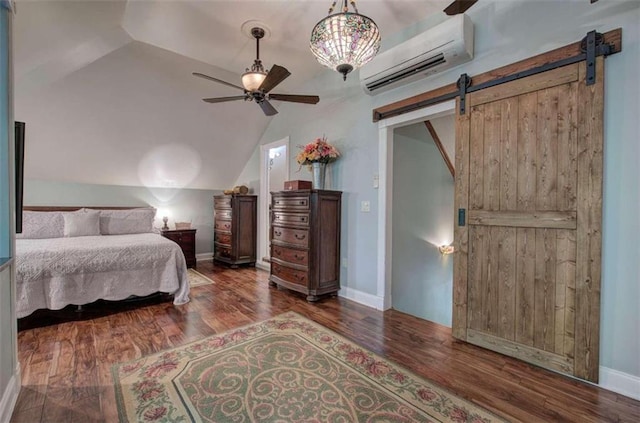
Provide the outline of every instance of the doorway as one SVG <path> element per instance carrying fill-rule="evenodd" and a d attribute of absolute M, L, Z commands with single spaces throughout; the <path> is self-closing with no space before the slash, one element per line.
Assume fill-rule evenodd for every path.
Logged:
<path fill-rule="evenodd" d="M 377 291 L 375 304 L 370 304 L 383 311 L 392 307 L 392 277 L 393 243 L 393 190 L 394 184 L 393 177 L 394 173 L 393 168 L 394 156 L 393 158 L 394 129 L 431 120 L 454 114 L 455 101 L 446 101 L 437 104 L 397 116 L 392 117 L 379 121 L 379 185 L 378 202 L 379 206 L 378 229 Z"/>
<path fill-rule="evenodd" d="M 259 212 L 258 257 L 257 266 L 268 269 L 270 265 L 269 233 L 270 217 L 271 192 L 283 190 L 285 181 L 289 179 L 289 136 L 280 140 L 267 144 L 261 146 L 260 171 L 261 194 L 259 200 Z"/>
<path fill-rule="evenodd" d="M 440 247 L 449 245 L 453 242 L 454 177 L 448 166 L 455 147 L 455 120 L 453 114 L 442 117 L 395 128 L 393 147 L 393 190 L 392 247 L 394 257 L 392 269 L 392 308 L 417 317 L 451 327 L 453 276 L 453 256 L 442 253 Z"/>

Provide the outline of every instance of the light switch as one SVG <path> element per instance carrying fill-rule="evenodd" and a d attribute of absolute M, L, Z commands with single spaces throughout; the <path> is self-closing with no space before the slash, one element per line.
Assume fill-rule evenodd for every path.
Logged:
<path fill-rule="evenodd" d="M 373 188 L 379 188 L 379 175 L 377 174 L 376 173 L 373 177 Z"/>
<path fill-rule="evenodd" d="M 362 201 L 361 204 L 361 211 L 364 212 L 370 212 L 370 202 L 368 201 Z"/>

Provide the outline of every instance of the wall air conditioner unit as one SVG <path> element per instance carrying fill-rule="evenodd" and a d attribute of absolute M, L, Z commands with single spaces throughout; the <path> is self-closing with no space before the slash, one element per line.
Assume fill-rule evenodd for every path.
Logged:
<path fill-rule="evenodd" d="M 473 56 L 473 23 L 466 15 L 460 14 L 378 55 L 370 62 L 360 69 L 360 80 L 363 88 L 367 94 L 372 95 L 409 83 L 471 60 Z"/>

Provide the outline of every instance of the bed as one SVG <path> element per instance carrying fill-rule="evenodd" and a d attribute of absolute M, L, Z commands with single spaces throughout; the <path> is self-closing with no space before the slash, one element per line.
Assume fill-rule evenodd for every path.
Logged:
<path fill-rule="evenodd" d="M 103 209 L 69 208 L 43 211 L 40 207 L 38 211 L 25 211 L 23 217 L 23 233 L 16 241 L 16 303 L 17 317 L 22 318 L 39 309 L 59 310 L 70 304 L 81 305 L 91 303 L 99 299 L 110 300 L 122 300 L 135 296 L 142 297 L 158 292 L 174 294 L 174 304 L 179 305 L 189 301 L 189 286 L 184 255 L 177 244 L 153 231 L 152 223 L 155 210 L 149 208 Z"/>

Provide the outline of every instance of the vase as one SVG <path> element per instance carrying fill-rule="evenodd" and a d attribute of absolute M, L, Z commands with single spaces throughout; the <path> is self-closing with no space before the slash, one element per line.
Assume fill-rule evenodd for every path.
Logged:
<path fill-rule="evenodd" d="M 312 189 L 324 189 L 325 183 L 326 163 L 316 162 L 312 162 Z"/>

